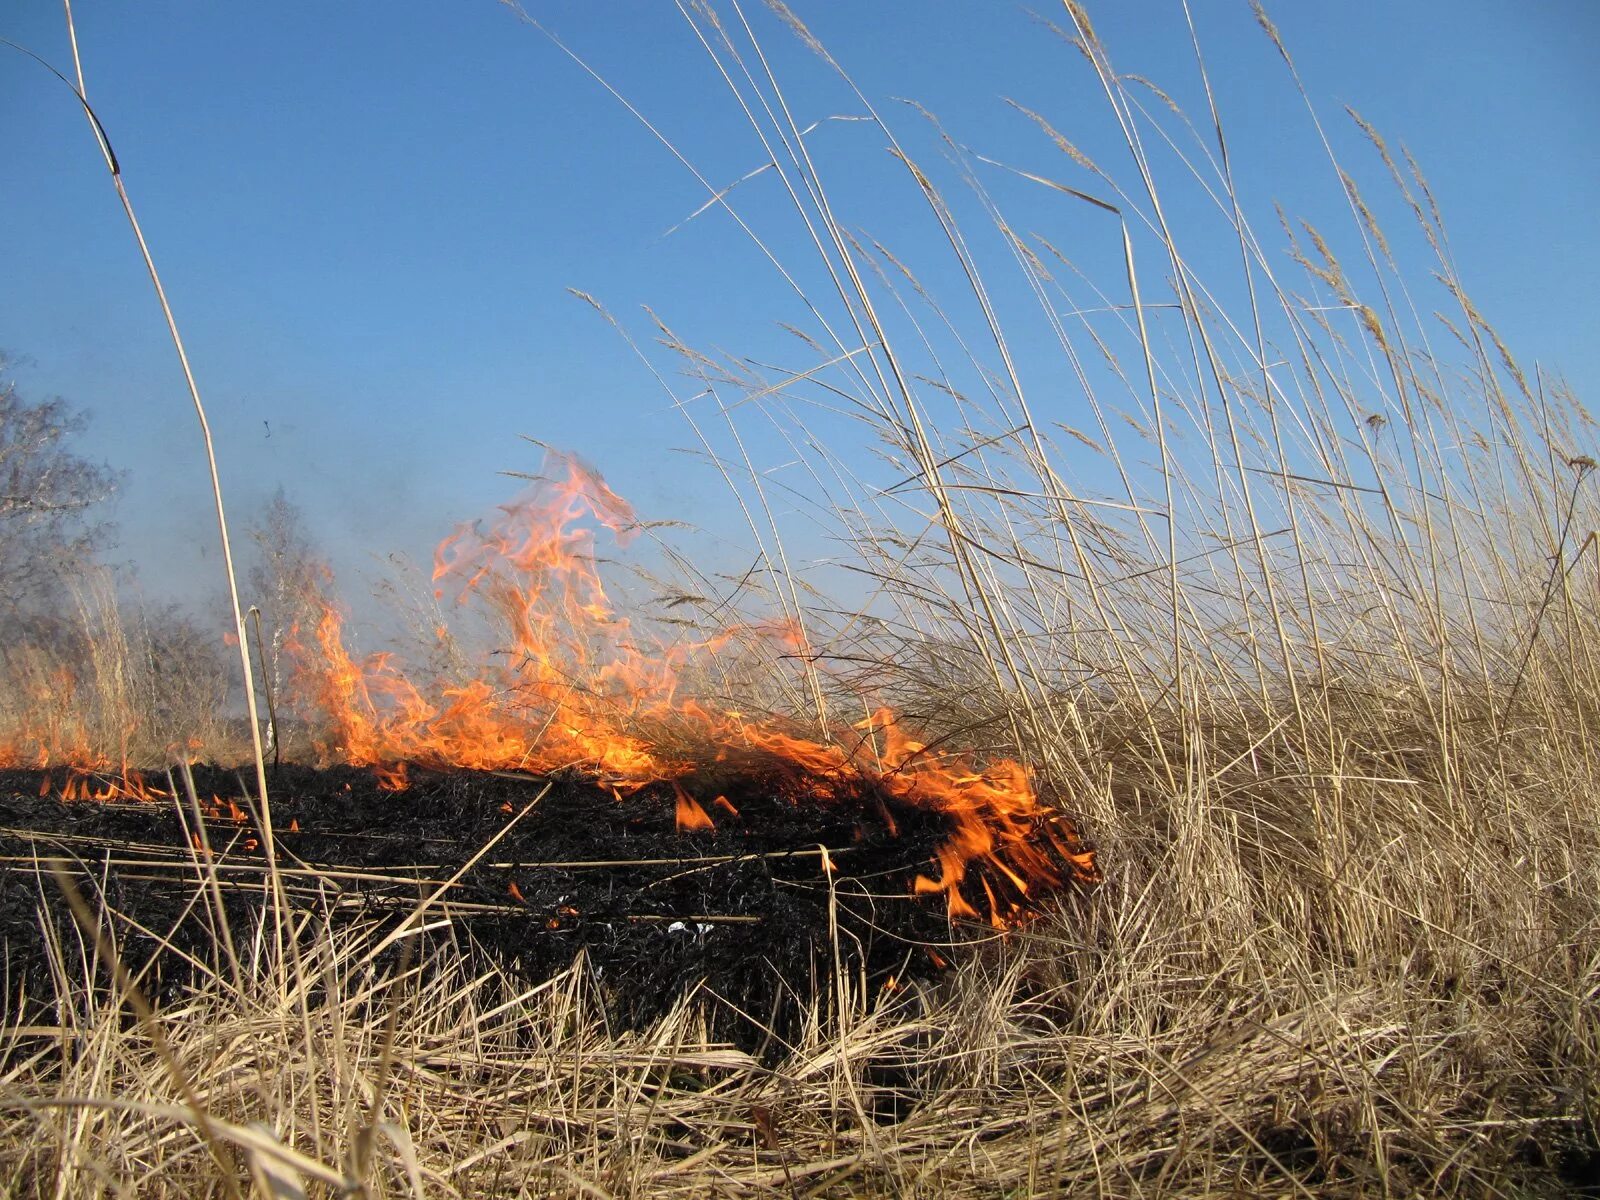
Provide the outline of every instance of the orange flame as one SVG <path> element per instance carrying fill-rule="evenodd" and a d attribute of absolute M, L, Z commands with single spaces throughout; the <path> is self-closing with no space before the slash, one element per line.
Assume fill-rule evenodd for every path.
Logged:
<path fill-rule="evenodd" d="M 858 726 L 867 736 L 820 742 L 679 696 L 679 671 L 690 654 L 715 654 L 731 634 L 694 646 L 647 645 L 609 600 L 595 558 L 595 525 L 608 529 L 622 545 L 638 527 L 633 511 L 594 471 L 568 456 L 552 455 L 554 481 L 505 507 L 495 523 L 462 525 L 436 551 L 434 573 L 437 598 L 479 599 L 510 633 L 508 648 L 473 675 L 424 690 L 383 653 L 357 664 L 344 646 L 342 617 L 324 601 L 309 645 L 299 636 L 292 642 L 301 683 L 331 720 L 333 737 L 323 749 L 327 757 L 378 769 L 385 787 L 407 787 L 407 765 L 544 772 L 576 767 L 620 794 L 658 780 L 674 784 L 679 831 L 714 829 L 712 816 L 679 782 L 701 764 L 687 751 L 665 749 L 663 744 L 707 746 L 714 762 L 741 751 L 786 765 L 811 782 L 819 800 L 865 780 L 908 806 L 941 813 L 950 829 L 929 872 L 916 879 L 917 892 L 943 895 L 952 920 L 980 917 L 962 888 L 979 863 L 989 922 L 1001 927 L 1019 917 L 1033 892 L 1098 878 L 1092 852 L 1082 848 L 1073 829 L 1039 801 L 1025 768 L 1009 759 L 985 766 L 912 740 L 884 708 Z M 781 634 L 804 650 L 803 633 L 791 628 Z M 735 806 L 719 795 L 711 804 L 737 817 Z"/>
<path fill-rule="evenodd" d="M 68 768 L 68 774 L 58 794 L 59 799 L 67 801 L 152 801 L 170 798 L 170 793 L 148 783 L 141 771 L 126 769 L 117 775 L 100 774 L 89 768 L 75 766 Z M 51 778 L 47 775 L 41 783 L 40 795 L 48 795 L 51 790 Z"/>
<path fill-rule="evenodd" d="M 27 716 L 20 727 L 9 730 L 0 738 L 0 766 L 45 769 L 61 765 L 87 770 L 106 769 L 112 765 L 112 758 L 93 747 L 90 734 L 80 715 L 88 704 L 79 697 L 77 680 L 66 668 L 57 668 L 48 681 L 40 681 L 27 689 L 24 706 Z"/>
<path fill-rule="evenodd" d="M 168 792 L 147 782 L 142 772 L 131 766 L 127 747 L 138 721 L 128 716 L 124 727 L 99 734 L 116 740 L 119 750 L 115 755 L 96 745 L 87 713 L 94 711 L 94 699 L 67 666 L 56 666 L 45 678 L 35 679 L 23 687 L 22 721 L 0 735 L 0 768 L 23 768 L 44 771 L 37 794 L 44 798 L 54 793 L 64 801 L 149 801 L 170 798 Z M 59 791 L 54 790 L 57 769 L 65 771 Z"/>
<path fill-rule="evenodd" d="M 676 804 L 675 821 L 678 832 L 709 830 L 715 827 L 712 819 L 702 806 L 679 784 L 675 782 Z"/>

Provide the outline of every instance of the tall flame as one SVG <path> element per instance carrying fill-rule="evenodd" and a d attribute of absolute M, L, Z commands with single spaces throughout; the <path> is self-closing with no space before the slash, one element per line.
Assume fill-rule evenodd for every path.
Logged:
<path fill-rule="evenodd" d="M 981 862 L 991 921 L 1000 926 L 1017 913 L 1032 890 L 1097 878 L 1093 852 L 1083 849 L 1070 826 L 1039 801 L 1025 768 L 1007 759 L 984 767 L 965 757 L 935 751 L 907 735 L 886 708 L 858 726 L 867 735 L 815 741 L 679 695 L 680 671 L 688 655 L 715 652 L 723 639 L 690 647 L 648 645 L 610 601 L 596 564 L 594 526 L 605 527 L 624 545 L 638 529 L 633 510 L 596 473 L 568 455 L 551 455 L 552 481 L 502 509 L 496 522 L 461 526 L 437 548 L 433 574 L 438 598 L 479 599 L 510 633 L 508 650 L 463 680 L 423 690 L 385 653 L 356 662 L 345 648 L 341 616 L 331 603 L 322 602 L 311 645 L 296 639 L 300 681 L 332 721 L 333 739 L 323 750 L 331 758 L 380 769 L 393 788 L 406 787 L 406 764 L 542 772 L 575 767 L 621 792 L 659 781 L 674 784 L 680 830 L 711 828 L 715 819 L 679 782 L 699 767 L 739 754 L 758 755 L 818 782 L 820 795 L 867 781 L 905 804 L 941 814 L 950 831 L 936 851 L 935 870 L 917 879 L 917 891 L 944 895 L 952 918 L 979 917 L 960 887 Z M 989 879 L 1005 880 L 1010 899 L 996 899 Z M 724 797 L 710 806 L 734 811 Z"/>
<path fill-rule="evenodd" d="M 613 783 L 637 785 L 682 774 L 690 765 L 665 761 L 649 743 L 625 728 L 672 713 L 676 676 L 673 654 L 647 655 L 636 646 L 627 620 L 614 613 L 595 564 L 593 531 L 579 523 L 590 518 L 614 531 L 620 544 L 629 541 L 637 525 L 631 508 L 592 471 L 567 456 L 552 456 L 567 476 L 501 509 L 502 517 L 486 530 L 480 522 L 461 526 L 436 549 L 433 575 L 440 597 L 453 586 L 458 601 L 479 596 L 510 632 L 511 647 L 503 665 L 426 697 L 386 654 L 355 664 L 343 645 L 341 617 L 325 603 L 315 630 L 318 655 L 297 654 L 301 672 L 336 726 L 335 756 L 357 765 L 433 764 L 482 769 L 587 769 Z"/>

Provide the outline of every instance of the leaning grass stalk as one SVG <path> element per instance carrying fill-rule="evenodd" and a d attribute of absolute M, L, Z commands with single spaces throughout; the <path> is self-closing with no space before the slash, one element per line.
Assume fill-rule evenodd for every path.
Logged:
<path fill-rule="evenodd" d="M 370 962 L 391 945 L 403 938 L 415 933 L 422 917 L 448 888 L 452 887 L 486 856 L 491 849 L 497 844 L 541 802 L 553 785 L 547 781 L 537 794 L 523 806 L 520 810 L 447 880 L 422 899 L 395 928 L 362 957 L 361 965 Z"/>
<path fill-rule="evenodd" d="M 76 80 L 76 91 L 108 168 L 124 212 L 130 224 L 172 340 L 199 423 L 207 461 L 241 667 L 261 809 L 263 847 L 270 866 L 275 862 L 274 836 L 254 680 L 213 439 L 206 411 L 172 309 L 122 177 L 121 166 L 111 148 L 108 136 L 87 101 L 85 83 L 70 0 L 63 0 Z M 281 949 L 283 908 L 281 894 L 275 886 L 279 919 L 274 928 Z"/>
<path fill-rule="evenodd" d="M 94 941 L 97 953 L 113 976 L 120 998 L 131 1006 L 170 1078 L 181 1094 L 196 1130 L 216 1163 L 224 1192 L 235 1200 L 243 1200 L 237 1184 L 233 1165 L 222 1149 L 211 1120 L 191 1081 L 174 1054 L 153 1008 L 131 977 L 69 873 L 57 859 L 49 864 L 52 874 L 83 932 Z"/>
<path fill-rule="evenodd" d="M 232 981 L 236 991 L 243 995 L 243 976 L 234 938 L 218 882 L 216 857 L 213 851 L 208 829 L 203 816 L 189 763 L 185 760 L 179 763 L 184 792 L 189 804 L 189 814 L 193 819 L 192 833 L 186 839 L 187 857 L 206 888 L 212 903 L 213 919 L 230 967 Z M 182 804 L 174 789 L 173 802 L 181 821 L 184 815 Z"/>
<path fill-rule="evenodd" d="M 286 941 L 298 996 L 307 996 L 304 966 L 295 933 L 288 929 L 288 902 L 277 868 L 275 839 L 254 680 L 214 444 L 206 411 L 172 310 L 104 127 L 89 105 L 70 1 L 63 0 L 76 80 L 75 90 L 113 179 L 114 186 L 137 243 L 169 331 L 200 426 L 215 507 L 247 709 L 259 804 L 260 835 L 271 886 L 275 961 L 282 968 Z M 299 1010 L 308 1046 L 312 1044 L 308 1013 L 303 1002 Z M 320 1120 L 314 1130 L 321 1150 Z M 237 1194 L 229 1177 L 229 1194 Z"/>
<path fill-rule="evenodd" d="M 853 328 L 856 344 L 877 347 L 879 353 L 867 356 L 864 366 L 853 357 L 850 361 L 874 396 L 883 398 L 880 407 L 885 419 L 896 426 L 937 509 L 939 526 L 943 531 L 969 604 L 982 609 L 982 628 L 993 636 L 987 646 L 974 629 L 974 648 L 982 655 L 999 693 L 1015 692 L 1032 718 L 1035 709 L 1026 679 L 1012 657 L 999 612 L 963 537 L 964 528 L 938 467 L 939 461 L 907 376 L 880 321 L 840 222 L 836 219 L 818 171 L 761 46 L 746 22 L 738 3 L 733 4 L 771 88 L 777 112 L 768 111 L 777 130 L 790 132 L 785 141 L 813 209 L 808 210 L 776 154 L 772 157 L 780 179 L 811 236 Z M 932 186 L 894 141 L 892 133 L 844 72 L 831 59 L 827 60 L 866 107 L 875 126 L 889 137 L 892 151 L 924 186 Z M 761 127 L 696 24 L 690 23 L 759 135 Z M 889 397 L 898 397 L 899 409 L 895 411 Z M 997 656 L 1007 666 L 1003 678 Z"/>

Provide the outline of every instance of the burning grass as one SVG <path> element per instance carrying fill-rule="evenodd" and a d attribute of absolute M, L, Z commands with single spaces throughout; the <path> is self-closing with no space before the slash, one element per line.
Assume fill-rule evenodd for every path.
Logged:
<path fill-rule="evenodd" d="M 102 828 L 76 854 L 86 922 L 66 922 L 39 846 L 75 820 L 151 822 L 157 806 L 70 806 L 43 837 L 10 835 L 8 1012 L 0 1060 L 0 1154 L 12 1194 L 535 1195 L 1568 1195 L 1594 1192 L 1600 1145 L 1600 614 L 1594 424 L 1576 397 L 1520 366 L 1466 295 L 1421 171 L 1357 120 L 1443 287 L 1437 314 L 1412 293 L 1354 173 L 1332 161 L 1348 231 L 1286 226 L 1288 256 L 1268 255 L 1235 187 L 1217 110 L 1193 124 L 1148 100 L 1070 2 L 1062 29 L 1102 92 L 1135 169 L 1109 171 L 1037 116 L 1054 164 L 1012 173 L 940 139 L 1040 310 L 1082 397 L 1064 451 L 1031 391 L 1026 339 L 1005 337 L 977 239 L 956 235 L 957 207 L 851 82 L 841 83 L 943 234 L 972 293 L 946 310 L 905 261 L 846 227 L 750 27 L 695 6 L 685 15 L 773 156 L 765 171 L 806 214 L 830 298 L 808 297 L 803 371 L 714 362 L 659 326 L 653 334 L 696 390 L 672 395 L 767 550 L 751 587 L 780 619 L 745 647 L 780 640 L 799 676 L 784 705 L 697 683 L 729 659 L 726 626 L 663 639 L 623 619 L 601 583 L 592 538 L 639 528 L 625 502 L 577 462 L 559 459 L 545 491 L 447 542 L 437 563 L 441 603 L 480 605 L 498 627 L 500 658 L 461 658 L 441 633 L 436 673 L 353 653 L 331 602 L 301 628 L 301 690 L 318 698 L 326 758 L 365 782 L 356 835 L 379 842 L 450 789 L 494 800 L 484 769 L 558 775 L 559 837 L 588 848 L 606 823 L 644 822 L 643 856 L 499 856 L 519 802 L 446 805 L 438 823 L 462 836 L 424 884 L 372 859 L 373 904 L 348 905 L 353 869 L 294 859 L 295 844 L 333 835 L 338 805 L 296 816 L 296 789 L 338 775 L 290 774 L 268 840 L 263 812 L 161 798 L 160 820 L 203 838 L 194 858 L 159 863 L 163 921 L 140 922 Z M 794 448 L 873 595 L 841 614 L 809 601 L 775 531 L 773 484 L 736 425 L 757 412 Z M 1109 238 L 1116 267 L 1099 281 L 1001 211 L 988 181 L 1015 176 L 1071 206 L 1077 246 Z M 576 890 L 596 861 L 627 874 L 633 900 L 719 878 L 725 890 L 648 910 Z M 523 973 L 487 931 L 505 917 L 526 945 L 584 951 Z M 672 984 L 620 1023 L 616 980 L 625 967 Z M 749 1011 L 734 987 L 757 956 L 786 1011 Z M 683 922 L 640 930 L 621 960 L 603 954 L 630 914 Z M 893 481 L 852 457 L 864 421 L 879 438 Z M 793 884 L 810 906 L 801 925 L 764 924 Z M 879 855 L 895 882 L 875 896 L 853 848 Z M 1173 228 L 1185 188 L 1213 225 Z M 757 948 L 726 975 L 708 954 Z M 1294 61 L 1260 14 L 1295 95 Z M 1197 41 L 1199 92 L 1214 104 Z M 982 934 L 951 952 L 951 929 Z"/>
<path fill-rule="evenodd" d="M 671 784 L 679 832 L 713 829 L 719 820 L 741 820 L 740 805 L 726 793 L 748 789 L 748 779 L 784 779 L 780 791 L 791 806 L 829 808 L 864 792 L 875 792 L 891 835 L 901 822 L 885 805 L 907 814 L 923 812 L 948 826 L 933 855 L 935 867 L 915 880 L 916 893 L 942 896 L 951 919 L 985 919 L 999 930 L 1027 913 L 1030 895 L 1098 879 L 1093 855 L 1058 810 L 1040 803 L 1025 767 L 1011 759 L 985 765 L 913 739 L 884 707 L 851 729 L 829 731 L 825 741 L 802 736 L 685 694 L 679 676 L 686 660 L 715 654 L 737 631 L 688 645 L 652 644 L 613 608 L 600 578 L 588 516 L 626 541 L 637 522 L 630 507 L 593 472 L 569 456 L 553 455 L 543 484 L 507 507 L 492 527 L 464 526 L 438 547 L 433 580 L 459 588 L 458 601 L 480 597 L 499 620 L 501 652 L 473 663 L 471 674 L 424 692 L 388 654 L 355 664 L 342 641 L 339 613 L 325 601 L 316 620 L 315 647 L 296 642 L 300 684 L 331 728 L 323 756 L 339 762 L 375 767 L 393 790 L 405 790 L 410 765 L 537 772 L 578 770 L 600 781 L 618 799 L 647 785 Z M 684 782 L 694 775 L 728 783 L 691 792 Z M 976 866 L 979 894 L 971 897 L 961 887 Z M 804 648 L 803 637 L 786 629 L 786 641 Z"/>

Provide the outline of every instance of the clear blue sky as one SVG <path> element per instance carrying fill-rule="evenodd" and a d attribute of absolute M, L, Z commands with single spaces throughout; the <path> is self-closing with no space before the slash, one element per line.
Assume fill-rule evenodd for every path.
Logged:
<path fill-rule="evenodd" d="M 394 550 L 417 554 L 510 491 L 494 472 L 534 466 L 525 433 L 580 452 L 649 517 L 684 519 L 738 537 L 715 476 L 672 452 L 692 438 L 653 380 L 567 287 L 583 288 L 632 321 L 647 303 L 698 346 L 761 353 L 774 346 L 773 321 L 795 319 L 792 302 L 724 216 L 712 212 L 664 238 L 706 193 L 625 111 L 548 42 L 496 2 L 82 3 L 75 10 L 90 93 L 113 139 L 209 401 L 231 498 L 241 521 L 281 483 L 343 570 Z M 1339 108 L 1349 102 L 1420 158 L 1444 207 L 1457 258 L 1479 305 L 1522 356 L 1564 372 L 1593 403 L 1600 374 L 1600 236 L 1600 7 L 1591 0 L 1352 2 L 1271 6 L 1322 113 L 1350 151 Z M 131 473 L 117 512 L 124 556 L 158 595 L 216 589 L 210 512 L 194 423 L 169 344 L 100 157 L 69 94 L 35 65 L 9 50 L 1 55 L 0 347 L 23 360 L 15 374 L 28 395 L 59 394 L 95 413 L 85 451 Z M 1118 144 L 1086 65 L 1017 6 L 974 0 L 795 4 L 873 101 L 882 101 L 918 149 L 938 158 L 925 126 L 889 97 L 918 98 L 963 142 L 994 157 L 1060 176 L 1063 161 L 1002 97 L 1036 108 L 1098 159 L 1116 160 Z M 669 4 L 532 3 L 529 8 L 632 100 L 715 182 L 732 182 L 763 157 L 683 21 Z M 1193 0 L 1241 178 L 1268 233 L 1272 201 L 1328 215 L 1329 170 L 1275 56 L 1240 0 Z M 938 257 L 932 230 L 901 218 L 908 202 L 869 126 L 836 123 L 813 139 L 852 225 L 883 237 L 903 255 Z M 1089 5 L 1118 66 L 1153 77 L 1187 105 L 1199 101 L 1179 6 L 1164 0 Z M 819 63 L 762 13 L 754 14 L 801 122 L 856 109 Z M 0 15 L 0 32 L 63 67 L 70 63 L 59 6 L 20 0 Z M 779 210 L 769 176 L 733 194 L 755 213 Z M 1048 229 L 1046 197 L 1017 193 L 1015 220 Z M 1376 163 L 1357 157 L 1377 191 Z"/>

